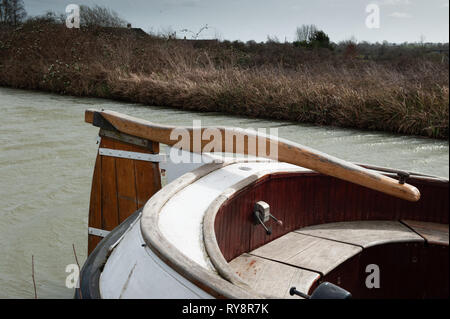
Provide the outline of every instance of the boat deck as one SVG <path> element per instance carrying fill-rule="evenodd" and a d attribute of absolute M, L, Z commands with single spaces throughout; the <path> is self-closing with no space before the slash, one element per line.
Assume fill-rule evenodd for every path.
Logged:
<path fill-rule="evenodd" d="M 328 277 L 336 277 L 330 274 L 344 264 L 357 265 L 354 261 L 361 259 L 363 251 L 367 251 L 372 247 L 393 244 L 413 245 L 418 244 L 422 246 L 428 244 L 448 246 L 449 241 L 448 232 L 448 225 L 410 221 L 356 221 L 325 224 L 307 227 L 291 232 L 248 253 L 243 254 L 228 263 L 236 274 L 253 289 L 265 296 L 276 298 L 299 298 L 289 296 L 290 287 L 296 287 L 300 292 L 311 293 L 313 287 Z M 357 266 L 353 273 L 357 273 L 360 271 Z M 337 282 L 341 278 L 337 276 Z"/>

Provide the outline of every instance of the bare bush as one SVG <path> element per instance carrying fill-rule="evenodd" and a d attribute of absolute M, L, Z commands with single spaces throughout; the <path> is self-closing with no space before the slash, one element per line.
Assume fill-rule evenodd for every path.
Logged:
<path fill-rule="evenodd" d="M 84 26 L 112 27 L 127 27 L 128 22 L 124 20 L 114 11 L 108 8 L 99 6 L 97 5 L 93 7 L 82 5 L 80 8 L 80 24 Z"/>
<path fill-rule="evenodd" d="M 52 11 L 48 11 L 43 14 L 38 16 L 29 17 L 25 22 L 25 23 L 32 24 L 52 24 L 50 23 L 57 24 L 61 24 L 65 23 L 66 17 L 63 13 L 58 14 Z"/>
<path fill-rule="evenodd" d="M 88 29 L 75 31 L 56 24 L 30 26 L 11 32 L 0 32 L 0 84 L 19 88 L 38 89 L 65 94 L 111 98 L 191 110 L 216 111 L 253 117 L 260 117 L 308 123 L 384 131 L 448 139 L 449 81 L 448 58 L 444 61 L 445 53 L 425 52 L 422 48 L 416 52 L 415 46 L 398 48 L 386 44 L 357 43 L 357 55 L 350 59 L 344 57 L 344 43 L 334 51 L 323 49 L 312 50 L 294 47 L 292 43 L 220 42 L 197 47 L 195 41 L 171 40 L 140 34 L 128 29 L 103 32 Z M 444 50 L 449 45 L 435 46 Z"/>

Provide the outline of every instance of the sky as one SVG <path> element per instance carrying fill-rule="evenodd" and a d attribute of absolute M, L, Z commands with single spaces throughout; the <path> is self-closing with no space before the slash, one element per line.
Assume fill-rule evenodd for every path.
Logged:
<path fill-rule="evenodd" d="M 222 40 L 265 41 L 267 36 L 276 37 L 281 41 L 295 41 L 295 29 L 303 24 L 314 24 L 327 33 L 332 41 L 337 42 L 352 39 L 359 41 L 378 42 L 386 41 L 396 43 L 425 41 L 426 42 L 449 42 L 449 0 L 246 0 L 74 0 L 24 0 L 25 7 L 29 15 L 40 15 L 47 11 L 64 12 L 67 4 L 96 5 L 105 6 L 115 11 L 134 26 L 141 28 L 145 31 L 159 32 L 176 31 L 178 36 L 191 38 L 192 34 L 181 30 L 187 29 L 197 33 L 205 24 L 209 27 L 200 33 L 199 38 L 218 38 Z M 379 10 L 379 28 L 369 28 L 366 23 L 367 17 L 375 12 L 371 10 L 366 13 L 367 5 L 375 5 Z"/>

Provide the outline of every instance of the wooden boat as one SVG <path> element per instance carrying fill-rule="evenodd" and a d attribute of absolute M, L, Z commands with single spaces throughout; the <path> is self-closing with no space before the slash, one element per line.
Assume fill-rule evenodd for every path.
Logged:
<path fill-rule="evenodd" d="M 179 141 L 170 139 L 169 134 L 173 129 L 111 111 L 86 110 L 86 121 L 100 128 L 100 141 L 93 177 L 89 216 L 89 256 L 81 271 L 76 298 L 402 298 L 448 298 L 448 179 L 421 174 L 346 162 L 289 141 L 277 140 L 278 160 L 258 156 L 218 157 L 213 154 L 203 154 L 201 163 L 171 165 L 169 157 L 159 154 L 159 143 L 179 148 Z M 183 143 L 183 151 L 200 153 L 211 140 L 195 145 L 194 137 L 205 129 L 190 128 L 187 142 Z M 229 131 L 250 141 L 260 139 L 265 143 L 273 142 L 273 138 L 235 129 L 219 128 L 222 133 Z M 248 147 L 237 150 L 235 145 L 223 139 L 216 142 L 225 153 L 240 153 L 254 156 Z M 168 183 L 163 188 L 164 178 Z"/>

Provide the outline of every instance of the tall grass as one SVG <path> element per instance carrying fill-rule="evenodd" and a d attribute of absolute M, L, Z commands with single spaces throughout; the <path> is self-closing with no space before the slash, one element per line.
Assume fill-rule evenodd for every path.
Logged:
<path fill-rule="evenodd" d="M 49 24 L 27 23 L 21 29 L 0 31 L 0 85 L 41 90 L 73 95 L 102 97 L 193 110 L 212 111 L 309 123 L 411 134 L 448 139 L 449 73 L 447 60 L 418 56 L 378 61 L 368 59 L 348 58 L 328 50 L 306 50 L 287 44 L 274 43 L 270 45 L 248 44 L 241 47 L 227 43 L 211 43 L 207 45 L 185 41 L 166 40 L 141 34 L 130 30 L 89 29 L 71 30 L 59 25 Z"/>

